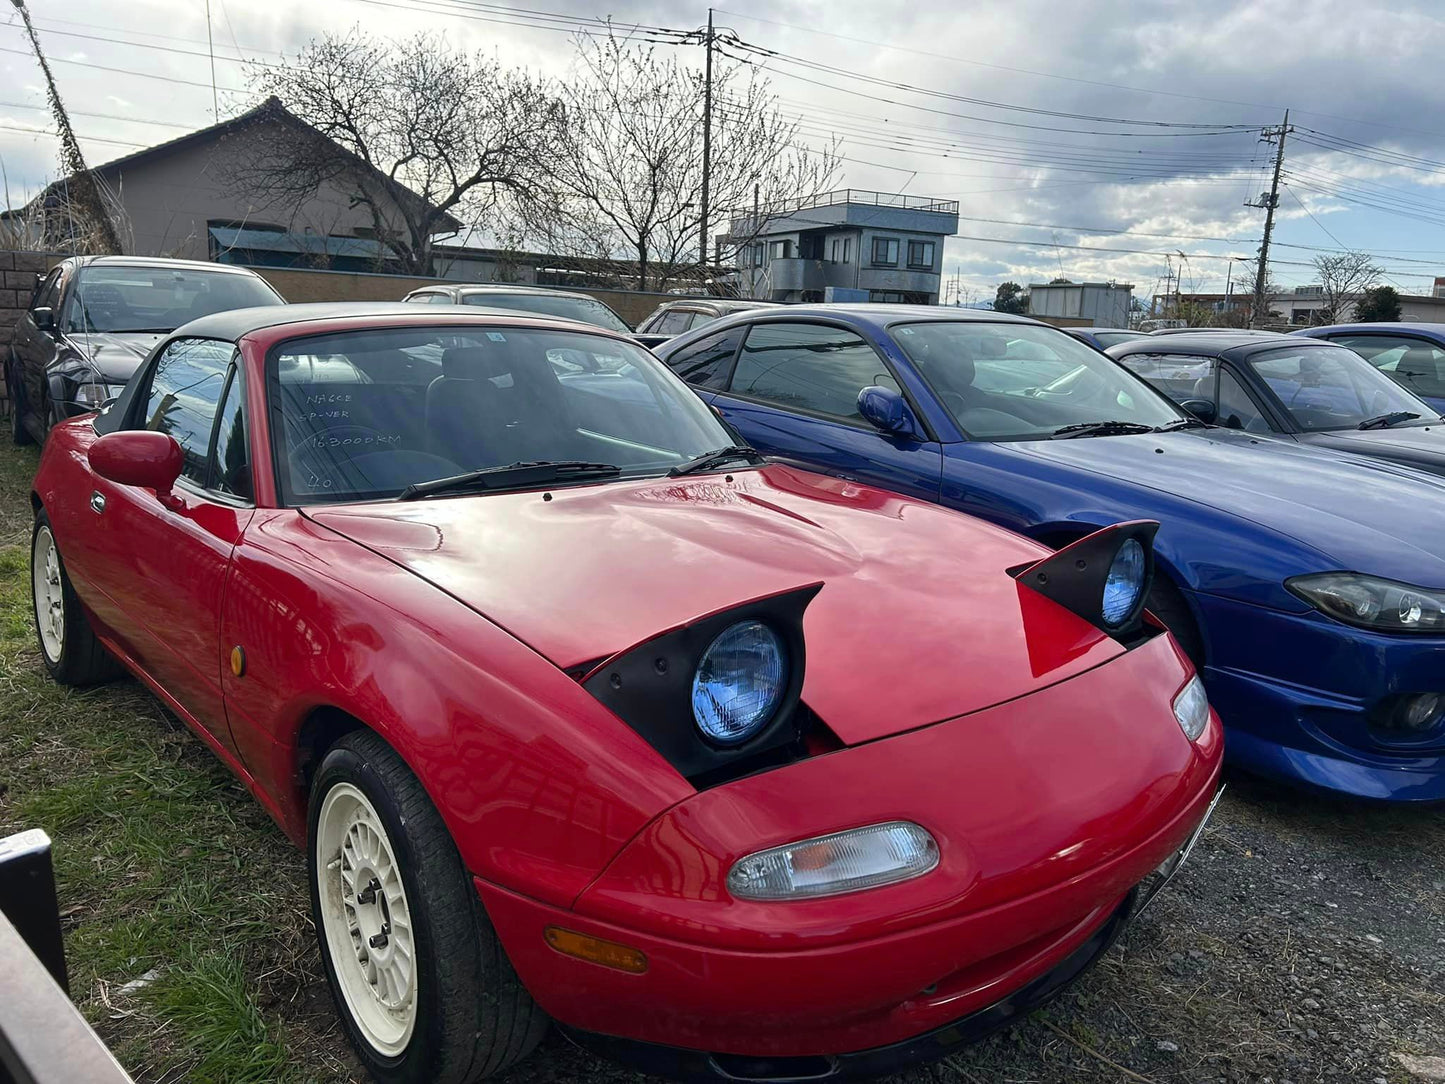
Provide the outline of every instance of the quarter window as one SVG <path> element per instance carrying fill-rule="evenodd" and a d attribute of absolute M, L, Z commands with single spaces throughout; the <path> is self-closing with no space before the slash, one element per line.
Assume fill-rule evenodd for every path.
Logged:
<path fill-rule="evenodd" d="M 56 267 L 50 271 L 44 280 L 40 282 L 36 289 L 32 303 L 32 308 L 49 306 L 53 309 L 57 307 L 59 298 L 59 286 L 62 274 L 62 267 Z"/>
<path fill-rule="evenodd" d="M 913 268 L 923 268 L 932 269 L 934 264 L 935 248 L 935 242 L 909 241 L 908 246 L 908 267 Z"/>
<path fill-rule="evenodd" d="M 1230 428 L 1260 433 L 1270 432 L 1270 425 L 1246 390 L 1229 370 L 1221 368 L 1219 376 L 1218 424 Z"/>
<path fill-rule="evenodd" d="M 899 257 L 899 240 L 895 238 L 885 238 L 879 237 L 873 239 L 872 264 L 883 266 L 897 266 Z"/>
<path fill-rule="evenodd" d="M 167 433 L 175 439 L 184 453 L 183 476 L 202 486 L 206 485 L 211 436 L 234 350 L 232 343 L 198 339 L 181 339 L 171 343 L 156 361 L 152 369 L 142 428 Z"/>
<path fill-rule="evenodd" d="M 209 488 L 249 500 L 253 494 L 245 420 L 245 385 L 241 366 L 232 366 L 232 374 L 219 415 Z"/>
<path fill-rule="evenodd" d="M 722 388 L 726 386 L 728 373 L 742 335 L 742 329 L 732 329 L 711 335 L 667 358 L 667 364 L 679 376 L 690 384 L 710 388 Z"/>
<path fill-rule="evenodd" d="M 862 388 L 875 384 L 899 390 L 882 359 L 863 339 L 843 329 L 816 324 L 769 323 L 752 326 L 738 360 L 730 386 L 734 392 L 775 402 L 784 406 L 861 422 L 857 409 L 857 397 Z"/>

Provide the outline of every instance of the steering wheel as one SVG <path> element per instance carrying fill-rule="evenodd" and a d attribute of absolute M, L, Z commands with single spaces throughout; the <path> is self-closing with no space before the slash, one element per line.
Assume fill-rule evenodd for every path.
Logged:
<path fill-rule="evenodd" d="M 334 441 L 349 442 L 358 449 L 367 448 L 375 451 L 378 444 L 385 445 L 391 441 L 387 433 L 370 426 L 354 423 L 349 423 L 319 430 L 307 435 L 304 442 L 288 451 L 287 459 L 292 478 L 301 478 L 306 489 L 323 491 L 332 487 L 333 481 L 331 475 L 334 468 L 355 457 L 338 460 L 327 454 Z"/>

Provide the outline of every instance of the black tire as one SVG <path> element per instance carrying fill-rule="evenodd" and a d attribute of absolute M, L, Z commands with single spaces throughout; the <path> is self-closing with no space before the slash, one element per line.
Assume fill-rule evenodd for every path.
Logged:
<path fill-rule="evenodd" d="M 1203 670 L 1205 655 L 1203 638 L 1187 602 L 1180 591 L 1162 571 L 1157 570 L 1145 605 L 1168 629 L 1197 669 Z"/>
<path fill-rule="evenodd" d="M 43 510 L 37 514 L 32 534 L 31 562 L 32 611 L 41 658 L 50 676 L 59 683 L 70 686 L 87 686 L 113 679 L 123 672 L 121 665 L 103 646 L 95 635 L 70 582 L 52 532 L 47 514 Z M 43 547 L 54 554 L 60 601 L 59 630 L 48 639 L 41 626 L 42 619 L 37 570 L 37 552 Z M 54 612 L 47 605 L 47 614 Z M 43 555 L 39 560 L 49 563 Z"/>
<path fill-rule="evenodd" d="M 25 424 L 18 389 L 10 375 L 14 370 L 13 360 L 12 365 L 8 367 L 6 375 L 12 439 L 14 444 L 18 446 L 25 446 L 34 443 L 33 438 Z"/>
<path fill-rule="evenodd" d="M 544 1037 L 550 1021 L 522 986 L 482 908 L 473 883 L 438 812 L 401 758 L 373 732 L 361 729 L 344 735 L 322 759 L 310 793 L 308 863 L 314 922 L 334 1002 L 357 1055 L 373 1077 L 384 1084 L 466 1084 L 501 1072 L 529 1054 Z M 380 820 L 396 859 L 414 930 L 416 1015 L 410 1036 L 398 1054 L 389 1056 L 371 1044 L 352 1014 L 338 978 L 322 910 L 320 872 L 334 859 L 320 856 L 321 834 L 318 829 L 327 794 L 344 783 L 364 794 Z M 341 966 L 356 967 L 356 961 L 344 958 Z"/>

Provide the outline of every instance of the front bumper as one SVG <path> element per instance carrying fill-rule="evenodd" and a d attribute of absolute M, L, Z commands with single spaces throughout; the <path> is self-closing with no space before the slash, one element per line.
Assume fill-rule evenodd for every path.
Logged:
<path fill-rule="evenodd" d="M 632 1040 L 561 1026 L 562 1033 L 577 1045 L 590 1052 L 647 1073 L 682 1081 L 792 1081 L 870 1079 L 895 1073 L 913 1065 L 937 1060 L 1016 1022 L 1055 997 L 1088 970 L 1115 943 L 1130 917 L 1136 894 L 1132 893 L 1076 948 L 1052 968 L 992 1004 L 909 1039 L 851 1053 L 784 1057 L 749 1056 L 712 1053 Z"/>
<path fill-rule="evenodd" d="M 689 797 L 650 823 L 570 905 L 559 906 L 484 880 L 476 881 L 484 906 L 522 982 L 551 1017 L 574 1029 L 659 1045 L 744 1057 L 810 1057 L 885 1047 L 932 1032 L 1004 1000 L 1057 968 L 1108 923 L 1128 895 L 1186 842 L 1204 817 L 1217 786 L 1222 744 L 1217 719 L 1196 744 L 1185 739 L 1168 706 L 1190 673 L 1168 638 L 1161 637 L 1085 674 L 982 712 L 761 773 Z M 728 867 L 749 851 L 839 829 L 894 819 L 913 819 L 933 832 L 941 850 L 937 869 L 910 882 L 820 899 L 767 903 L 735 899 L 724 888 Z M 647 957 L 643 974 L 627 973 L 561 954 L 546 941 L 549 925 L 630 947 Z"/>
<path fill-rule="evenodd" d="M 1227 755 L 1232 763 L 1257 774 L 1342 795 L 1389 801 L 1445 802 L 1445 723 L 1432 733 L 1398 743 L 1371 726 L 1371 715 L 1384 699 L 1400 694 L 1445 691 L 1445 639 L 1381 634 L 1345 625 L 1314 612 L 1289 613 L 1197 593 L 1192 597 L 1210 634 L 1209 664 L 1203 671 L 1211 702 L 1228 727 Z"/>

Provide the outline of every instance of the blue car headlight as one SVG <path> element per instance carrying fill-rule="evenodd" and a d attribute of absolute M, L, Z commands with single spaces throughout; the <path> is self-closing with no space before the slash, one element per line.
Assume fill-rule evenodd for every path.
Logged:
<path fill-rule="evenodd" d="M 1358 573 L 1341 571 L 1299 576 L 1285 581 L 1286 588 L 1319 611 L 1346 623 L 1378 631 L 1433 634 L 1438 636 L 1445 632 L 1445 591 L 1425 588 Z"/>
<path fill-rule="evenodd" d="M 742 621 L 723 630 L 704 651 L 693 677 L 691 699 L 695 722 L 706 739 L 723 746 L 735 746 L 759 732 L 773 716 L 788 686 L 788 658 L 782 637 L 760 621 Z"/>
<path fill-rule="evenodd" d="M 1104 583 L 1102 599 L 1102 615 L 1104 623 L 1112 628 L 1125 622 L 1134 612 L 1146 582 L 1147 562 L 1143 547 L 1137 539 L 1129 538 L 1121 545 L 1110 566 Z"/>

